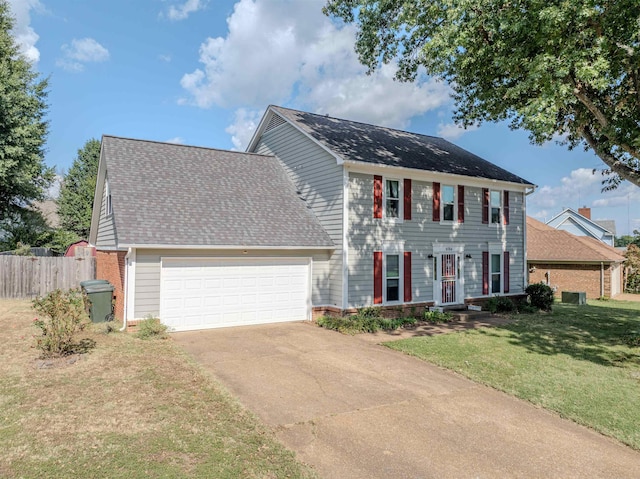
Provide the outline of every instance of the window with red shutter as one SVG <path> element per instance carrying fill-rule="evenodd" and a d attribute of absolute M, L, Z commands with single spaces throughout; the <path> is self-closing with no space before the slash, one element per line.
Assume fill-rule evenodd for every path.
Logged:
<path fill-rule="evenodd" d="M 509 287 L 510 280 L 509 275 L 509 252 L 505 251 L 504 254 L 504 274 L 503 272 L 504 277 L 504 281 L 503 290 L 504 293 L 508 293 L 510 288 Z"/>
<path fill-rule="evenodd" d="M 382 304 L 383 300 L 383 253 L 379 251 L 374 253 L 374 304 Z"/>
<path fill-rule="evenodd" d="M 483 187 L 482 192 L 482 223 L 484 224 L 488 224 L 489 222 L 489 189 Z"/>
<path fill-rule="evenodd" d="M 433 209 L 432 207 L 433 213 L 433 221 L 440 222 L 440 183 L 434 182 L 433 185 Z"/>
<path fill-rule="evenodd" d="M 482 293 L 484 295 L 489 295 L 489 253 L 490 252 L 486 251 L 482 253 L 482 282 L 483 280 Z"/>
<path fill-rule="evenodd" d="M 377 219 L 382 218 L 382 198 L 383 194 L 382 185 L 382 176 L 377 176 L 377 174 L 374 178 L 374 193 L 373 216 Z"/>
<path fill-rule="evenodd" d="M 505 225 L 509 225 L 509 192 L 504 190 L 503 195 L 503 221 Z"/>
<path fill-rule="evenodd" d="M 412 302 L 412 295 L 411 272 L 411 252 L 404 252 L 404 302 Z"/>
<path fill-rule="evenodd" d="M 458 222 L 463 224 L 464 220 L 464 186 L 459 184 L 458 189 L 458 199 L 457 197 L 458 205 Z"/>
<path fill-rule="evenodd" d="M 412 184 L 411 179 L 404 179 L 404 183 L 403 187 L 404 193 L 404 220 L 411 220 L 412 196 Z"/>

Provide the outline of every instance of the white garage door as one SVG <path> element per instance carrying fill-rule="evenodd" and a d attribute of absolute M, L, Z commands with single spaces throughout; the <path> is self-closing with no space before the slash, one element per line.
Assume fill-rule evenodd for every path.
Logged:
<path fill-rule="evenodd" d="M 160 316 L 163 323 L 176 331 L 303 320 L 308 319 L 310 308 L 309 283 L 309 260 L 300 258 L 244 259 L 162 258 L 161 307 Z"/>

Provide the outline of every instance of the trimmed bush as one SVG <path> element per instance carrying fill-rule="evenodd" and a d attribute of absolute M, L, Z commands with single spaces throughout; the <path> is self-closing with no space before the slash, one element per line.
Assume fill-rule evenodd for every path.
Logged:
<path fill-rule="evenodd" d="M 374 333 L 380 330 L 395 330 L 401 327 L 414 324 L 417 322 L 415 318 L 398 318 L 392 319 L 375 316 L 373 310 L 379 314 L 379 308 L 364 308 L 355 315 L 340 317 L 325 316 L 318 318 L 316 322 L 319 326 L 346 334 L 369 333 Z"/>
<path fill-rule="evenodd" d="M 554 300 L 554 294 L 552 288 L 541 282 L 539 283 L 530 284 L 525 290 L 529 298 L 529 302 L 539 310 L 547 311 L 551 311 Z"/>
<path fill-rule="evenodd" d="M 486 303 L 486 308 L 492 313 L 498 313 L 513 312 L 517 310 L 516 304 L 509 298 L 500 296 L 494 296 L 489 299 Z"/>
<path fill-rule="evenodd" d="M 437 324 L 442 323 L 450 322 L 454 316 L 449 312 L 442 312 L 434 310 L 435 311 L 424 311 L 424 320 L 428 322 Z"/>
<path fill-rule="evenodd" d="M 78 352 L 84 352 L 88 349 L 86 341 L 75 342 L 75 334 L 84 329 L 88 323 L 88 318 L 84 305 L 83 297 L 80 291 L 75 289 L 64 291 L 58 289 L 43 297 L 39 297 L 33 300 L 33 309 L 40 314 L 48 318 L 34 318 L 34 326 L 40 329 L 41 335 L 36 337 L 36 346 L 41 352 L 42 358 L 48 358 L 68 355 Z"/>
<path fill-rule="evenodd" d="M 160 319 L 149 315 L 145 320 L 141 321 L 138 325 L 138 329 L 136 333 L 137 338 L 146 340 L 149 339 L 166 339 L 167 326 L 161 323 Z"/>

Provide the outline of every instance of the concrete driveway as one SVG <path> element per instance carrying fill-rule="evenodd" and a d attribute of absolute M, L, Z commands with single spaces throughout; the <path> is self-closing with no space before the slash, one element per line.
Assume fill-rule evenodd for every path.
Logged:
<path fill-rule="evenodd" d="M 314 466 L 322 478 L 493 478 L 499 477 L 540 478 L 591 478 L 598 477 L 637 478 L 640 470 L 640 453 L 553 414 L 424 362 L 366 341 L 319 328 L 308 323 L 284 323 L 273 325 L 177 333 L 171 336 L 179 344 L 248 408 L 274 429 L 282 443 L 297 453 L 299 459 Z"/>

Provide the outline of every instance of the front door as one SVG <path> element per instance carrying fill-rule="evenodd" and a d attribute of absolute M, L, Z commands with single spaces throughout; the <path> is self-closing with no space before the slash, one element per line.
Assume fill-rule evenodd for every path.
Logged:
<path fill-rule="evenodd" d="M 449 305 L 460 303 L 462 285 L 460 280 L 461 274 L 461 266 L 460 261 L 461 255 L 457 253 L 442 253 L 435 256 L 437 265 L 434 265 L 437 272 L 434 291 L 434 297 L 438 305 Z"/>

